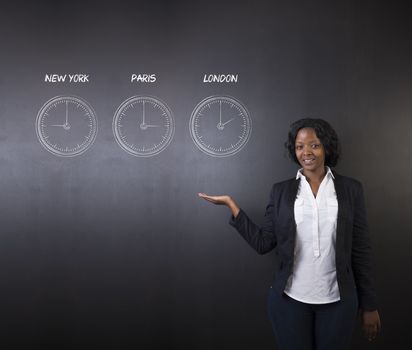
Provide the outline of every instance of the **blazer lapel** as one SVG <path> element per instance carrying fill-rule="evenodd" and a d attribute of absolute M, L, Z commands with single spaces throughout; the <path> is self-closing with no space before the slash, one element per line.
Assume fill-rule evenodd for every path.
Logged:
<path fill-rule="evenodd" d="M 344 217 L 344 213 L 345 207 L 347 203 L 347 197 L 344 186 L 342 177 L 338 174 L 335 172 L 333 172 L 334 177 L 334 183 L 338 204 L 338 221 Z"/>
<path fill-rule="evenodd" d="M 288 210 L 291 214 L 291 218 L 294 225 L 295 221 L 294 214 L 294 205 L 298 190 L 300 182 L 300 179 L 294 179 L 290 182 L 290 186 L 289 188 L 287 192 L 286 190 L 287 195 L 286 198 L 286 202 L 288 209 Z"/>
<path fill-rule="evenodd" d="M 344 242 L 345 222 L 344 218 L 345 216 L 345 212 L 347 204 L 347 197 L 343 182 L 343 180 L 341 176 L 335 172 L 332 173 L 335 177 L 334 182 L 338 205 L 337 227 L 336 230 L 336 251 L 337 255 L 344 250 Z"/>
<path fill-rule="evenodd" d="M 296 198 L 300 182 L 300 179 L 295 179 L 295 180 L 291 182 L 291 186 L 289 191 L 288 192 L 288 205 L 294 207 L 294 203 Z"/>

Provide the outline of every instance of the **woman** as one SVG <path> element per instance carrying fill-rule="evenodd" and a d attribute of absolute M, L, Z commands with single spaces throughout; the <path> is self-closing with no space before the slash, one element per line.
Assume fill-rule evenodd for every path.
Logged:
<path fill-rule="evenodd" d="M 296 121 L 291 125 L 285 146 L 291 159 L 301 166 L 296 177 L 273 185 L 262 226 L 256 225 L 229 195 L 211 196 L 201 193 L 197 195 L 211 202 L 228 206 L 232 213 L 231 223 L 252 247 L 263 255 L 276 247 L 280 259 L 269 294 L 269 315 L 279 349 L 309 349 L 324 350 L 348 349 L 359 308 L 361 313 L 364 332 L 369 341 L 374 339 L 380 329 L 380 321 L 371 274 L 370 259 L 370 246 L 362 185 L 356 180 L 338 174 L 330 169 L 337 164 L 340 154 L 339 140 L 333 128 L 324 120 L 307 118 Z"/>

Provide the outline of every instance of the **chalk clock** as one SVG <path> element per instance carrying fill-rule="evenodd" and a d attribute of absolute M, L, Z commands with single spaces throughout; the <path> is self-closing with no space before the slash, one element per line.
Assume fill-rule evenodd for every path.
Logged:
<path fill-rule="evenodd" d="M 175 128 L 175 124 L 173 114 L 169 107 L 161 100 L 155 97 L 147 96 L 133 96 L 124 101 L 118 108 L 114 116 L 112 126 L 115 139 L 120 147 L 129 154 L 138 157 L 149 157 L 154 156 L 165 150 L 173 139 Z"/>
<path fill-rule="evenodd" d="M 225 157 L 234 155 L 242 149 L 247 143 L 250 137 L 252 129 L 252 122 L 248 111 L 244 105 L 238 100 L 229 96 L 210 96 L 201 101 L 192 112 L 190 120 L 190 134 L 193 141 L 199 150 L 210 156 L 217 157 Z"/>
<path fill-rule="evenodd" d="M 91 147 L 95 140 L 97 133 L 97 119 L 96 114 L 90 104 L 82 98 L 74 96 L 56 96 L 45 103 L 39 111 L 36 120 L 36 134 L 41 145 L 48 151 L 54 155 L 62 157 L 73 157 L 82 154 Z"/>

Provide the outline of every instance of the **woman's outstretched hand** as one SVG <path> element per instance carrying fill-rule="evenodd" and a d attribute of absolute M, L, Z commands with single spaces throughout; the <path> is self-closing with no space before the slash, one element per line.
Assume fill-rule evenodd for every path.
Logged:
<path fill-rule="evenodd" d="M 219 205 L 224 205 L 228 206 L 231 210 L 232 214 L 235 218 L 237 216 L 240 210 L 240 209 L 235 202 L 230 196 L 226 195 L 211 196 L 204 193 L 198 193 L 198 196 L 214 204 Z"/>
<path fill-rule="evenodd" d="M 198 196 L 208 201 L 218 205 L 224 205 L 229 206 L 230 200 L 231 200 L 230 196 L 227 195 L 211 196 L 204 193 L 198 193 Z"/>

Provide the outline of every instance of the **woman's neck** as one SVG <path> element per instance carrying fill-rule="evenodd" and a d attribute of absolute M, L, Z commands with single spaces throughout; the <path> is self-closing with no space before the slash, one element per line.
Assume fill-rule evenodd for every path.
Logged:
<path fill-rule="evenodd" d="M 321 183 L 326 174 L 326 167 L 324 166 L 323 168 L 319 168 L 314 171 L 307 171 L 303 170 L 303 176 L 304 174 L 306 178 L 309 183 L 313 182 L 317 183 Z"/>

